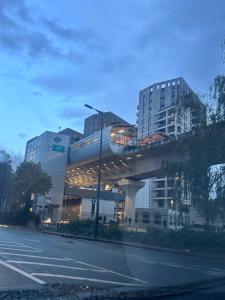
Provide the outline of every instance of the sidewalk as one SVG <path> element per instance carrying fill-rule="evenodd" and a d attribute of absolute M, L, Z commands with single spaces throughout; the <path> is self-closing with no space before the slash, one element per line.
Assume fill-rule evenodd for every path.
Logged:
<path fill-rule="evenodd" d="M 175 254 L 190 256 L 208 258 L 208 259 L 225 260 L 225 253 L 224 255 L 216 254 L 217 255 L 211 254 L 207 254 L 200 252 L 192 252 L 191 250 L 187 249 L 182 250 L 178 249 L 168 248 L 157 246 L 153 246 L 137 243 L 128 242 L 124 241 L 113 240 L 101 239 L 102 238 L 98 239 L 92 237 L 76 235 L 59 232 L 48 230 L 39 231 L 45 234 L 47 234 L 59 236 L 72 239 L 76 239 L 92 241 L 103 243 L 114 244 L 143 249 L 157 251 L 170 253 Z"/>

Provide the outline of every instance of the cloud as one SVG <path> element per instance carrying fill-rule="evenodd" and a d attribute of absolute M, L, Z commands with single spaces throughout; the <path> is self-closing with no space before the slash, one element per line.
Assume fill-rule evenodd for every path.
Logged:
<path fill-rule="evenodd" d="M 42 95 L 42 93 L 38 91 L 33 91 L 33 95 L 36 96 L 41 97 Z"/>
<path fill-rule="evenodd" d="M 17 13 L 18 16 L 23 22 L 32 23 L 33 21 L 30 15 L 30 13 L 26 6 L 25 5 L 21 5 L 18 9 L 16 13 Z"/>
<path fill-rule="evenodd" d="M 137 59 L 135 55 L 133 54 L 132 54 L 129 53 L 118 56 L 114 57 L 116 58 L 108 57 L 104 58 L 101 63 L 100 66 L 99 70 L 102 72 L 111 74 L 113 73 L 117 73 L 131 68 L 135 65 L 137 64 Z"/>
<path fill-rule="evenodd" d="M 92 30 L 88 29 L 82 30 L 77 30 L 59 25 L 60 24 L 56 21 L 51 20 L 47 19 L 43 19 L 43 23 L 46 24 L 47 27 L 52 34 L 67 41 L 73 42 L 78 42 L 84 44 L 85 46 L 90 47 L 93 49 L 93 47 L 98 47 L 99 43 L 96 33 Z"/>
<path fill-rule="evenodd" d="M 34 16 L 34 12 L 21 0 L 15 0 L 15 2 L 10 0 L 8 5 L 3 5 L 1 3 L 6 1 L 1 1 L 0 6 L 0 43 L 1 49 L 16 55 L 21 54 L 32 59 L 43 58 L 48 59 L 48 58 L 80 64 L 85 63 L 85 55 L 81 51 L 82 46 L 84 45 L 90 48 L 97 47 L 97 37 L 95 33 L 89 29 L 77 30 L 60 26 L 57 22 L 37 14 Z"/>
<path fill-rule="evenodd" d="M 59 117 L 66 120 L 73 120 L 75 123 L 80 120 L 83 120 L 84 116 L 86 115 L 84 111 L 83 111 L 79 108 L 77 108 L 73 106 L 68 106 L 64 108 L 63 108 L 61 112 L 59 113 Z"/>
<path fill-rule="evenodd" d="M 21 80 L 25 80 L 26 78 L 25 76 L 19 73 L 13 72 L 0 72 L 0 77 L 3 77 L 12 79 Z"/>
<path fill-rule="evenodd" d="M 49 73 L 48 75 L 42 74 L 34 78 L 29 82 L 51 93 L 64 95 L 70 93 L 75 95 L 96 93 L 104 88 L 104 83 L 106 79 L 104 75 L 99 72 L 95 66 L 90 66 L 85 68 L 84 68 L 78 72 L 74 72 L 74 70 L 68 69 L 67 72 L 63 71 L 58 73 Z"/>
<path fill-rule="evenodd" d="M 24 140 L 27 138 L 27 134 L 23 133 L 19 133 L 18 136 L 20 138 Z"/>

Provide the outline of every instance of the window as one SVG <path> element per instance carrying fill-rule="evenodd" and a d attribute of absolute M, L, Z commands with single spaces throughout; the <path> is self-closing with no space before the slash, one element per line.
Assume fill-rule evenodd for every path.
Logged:
<path fill-rule="evenodd" d="M 150 222 L 149 217 L 149 212 L 143 212 L 143 223 L 149 223 Z"/>
<path fill-rule="evenodd" d="M 160 108 L 163 107 L 165 107 L 165 97 L 161 97 L 160 100 Z"/>
<path fill-rule="evenodd" d="M 164 203 L 165 204 L 164 200 L 158 200 L 158 207 L 160 208 L 164 208 L 165 207 Z"/>
<path fill-rule="evenodd" d="M 135 223 L 139 222 L 138 221 L 138 212 L 136 210 L 135 215 Z"/>
<path fill-rule="evenodd" d="M 175 95 L 171 95 L 171 105 L 174 105 L 176 103 L 175 99 Z"/>
<path fill-rule="evenodd" d="M 173 125 L 171 126 L 169 126 L 168 129 L 168 133 L 171 133 L 175 131 L 175 126 Z"/>
<path fill-rule="evenodd" d="M 161 225 L 162 221 L 161 215 L 160 214 L 156 214 L 155 216 L 154 214 L 154 224 L 157 225 Z"/>

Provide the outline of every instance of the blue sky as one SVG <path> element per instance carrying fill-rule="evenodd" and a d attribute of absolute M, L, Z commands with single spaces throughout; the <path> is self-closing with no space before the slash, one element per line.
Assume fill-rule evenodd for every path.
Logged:
<path fill-rule="evenodd" d="M 136 120 L 136 110 L 139 90 L 155 82 L 181 76 L 185 78 L 192 88 L 201 93 L 206 93 L 216 74 L 223 72 L 225 67 L 221 62 L 221 44 L 225 37 L 225 1 L 221 0 L 146 0 L 47 0 L 0 0 L 0 119 L 1 133 L 0 148 L 16 152 L 24 152 L 26 141 L 46 130 L 57 131 L 58 127 L 70 127 L 79 131 L 83 131 L 83 119 L 92 113 L 83 107 L 85 102 L 105 111 L 112 111 L 133 124 Z"/>

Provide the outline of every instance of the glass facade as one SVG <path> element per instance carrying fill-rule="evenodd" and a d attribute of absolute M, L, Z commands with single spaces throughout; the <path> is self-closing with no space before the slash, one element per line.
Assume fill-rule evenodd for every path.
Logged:
<path fill-rule="evenodd" d="M 128 147 L 132 147 L 137 145 L 137 134 L 136 127 L 131 125 L 114 125 L 103 129 L 102 138 L 102 157 L 104 158 L 112 155 L 113 154 L 122 154 L 124 150 Z M 93 162 L 97 161 L 99 157 L 100 139 L 100 130 L 94 134 L 81 140 L 78 142 L 71 145 L 69 154 L 70 160 L 70 165 L 76 165 L 89 162 Z"/>
<path fill-rule="evenodd" d="M 136 128 L 133 126 L 121 126 L 115 125 L 117 126 L 112 127 L 111 132 L 111 138 L 110 142 L 113 144 L 124 145 L 137 145 L 137 135 Z"/>

